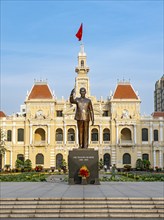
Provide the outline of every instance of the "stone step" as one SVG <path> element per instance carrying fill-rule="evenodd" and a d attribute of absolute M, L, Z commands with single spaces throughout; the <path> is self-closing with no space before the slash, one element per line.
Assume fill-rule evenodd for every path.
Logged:
<path fill-rule="evenodd" d="M 52 213 L 54 214 L 49 213 L 43 214 L 44 213 L 36 214 L 24 214 L 18 213 L 20 214 L 0 214 L 0 218 L 36 218 L 122 218 L 152 218 L 164 218 L 164 216 L 163 214 L 155 213 L 156 214 L 148 213 L 150 214 L 134 213 L 98 213 L 99 214 L 95 213 L 76 213 L 72 214 L 65 213 L 67 214 L 61 213 Z"/>
<path fill-rule="evenodd" d="M 0 199 L 0 204 L 1 212 L 0 217 L 3 218 L 64 218 L 164 218 L 164 198 L 48 198 L 21 198 L 13 199 L 7 198 L 9 199 Z"/>
<path fill-rule="evenodd" d="M 6 210 L 8 209 L 2 209 L 1 212 L 2 214 L 24 213 L 61 213 L 59 212 L 66 213 L 72 213 L 76 212 L 83 213 L 94 213 L 92 212 L 99 213 L 101 212 L 106 213 L 113 213 L 130 212 L 128 213 L 134 212 L 134 213 L 139 211 L 139 209 L 106 209 L 76 209 L 78 210 L 70 209 L 45 209 L 21 209 L 17 208 L 19 209 Z M 140 209 L 140 213 L 164 213 L 164 211 L 163 209 L 159 210 L 155 209 Z"/>
<path fill-rule="evenodd" d="M 140 204 L 145 204 L 143 205 L 150 204 L 159 204 L 164 205 L 164 201 L 160 200 L 154 201 L 155 200 L 143 201 L 131 201 L 133 200 L 125 201 L 113 201 L 115 200 L 107 201 L 108 200 L 101 201 L 95 200 L 97 201 L 84 201 L 86 200 L 80 201 L 38 201 L 34 200 L 28 201 L 6 201 L 2 200 L 4 201 L 0 201 L 1 205 L 12 205 L 23 204 L 21 203 L 28 205 L 43 205 L 41 204 L 52 205 L 50 204 L 55 205 L 61 204 L 63 205 L 67 204 L 72 205 L 81 205 L 86 204 L 84 205 L 90 204 L 103 205 L 118 204 L 116 205 L 133 204 L 135 205 Z"/>

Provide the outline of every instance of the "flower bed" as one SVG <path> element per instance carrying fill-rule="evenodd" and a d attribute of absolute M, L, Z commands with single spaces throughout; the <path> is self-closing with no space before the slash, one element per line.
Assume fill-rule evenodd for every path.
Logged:
<path fill-rule="evenodd" d="M 0 175 L 0 182 L 37 182 L 46 181 L 46 179 L 48 175 L 48 174 L 32 173 L 20 173 L 16 174 L 10 174 Z"/>

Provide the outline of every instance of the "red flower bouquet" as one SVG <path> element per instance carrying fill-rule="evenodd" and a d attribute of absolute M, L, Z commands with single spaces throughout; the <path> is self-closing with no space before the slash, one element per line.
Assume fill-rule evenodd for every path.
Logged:
<path fill-rule="evenodd" d="M 86 178 L 90 176 L 90 173 L 88 169 L 84 164 L 80 169 L 79 172 L 79 176 L 83 177 L 87 177 Z"/>

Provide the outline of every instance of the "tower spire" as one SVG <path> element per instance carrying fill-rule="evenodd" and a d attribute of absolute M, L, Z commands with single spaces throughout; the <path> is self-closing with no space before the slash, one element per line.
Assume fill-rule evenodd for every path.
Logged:
<path fill-rule="evenodd" d="M 87 57 L 85 52 L 84 49 L 84 44 L 81 44 L 80 47 L 80 52 L 78 54 L 78 65 L 75 69 L 75 71 L 77 74 L 77 76 L 75 80 L 75 92 L 77 96 L 79 95 L 79 91 L 81 87 L 87 88 L 86 89 L 86 95 L 89 96 L 90 96 L 90 92 L 89 77 L 87 75 L 89 71 L 89 67 L 87 65 L 86 60 L 87 62 Z"/>

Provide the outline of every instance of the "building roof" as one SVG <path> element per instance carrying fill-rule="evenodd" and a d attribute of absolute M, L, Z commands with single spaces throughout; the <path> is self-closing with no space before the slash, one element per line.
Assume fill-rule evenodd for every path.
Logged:
<path fill-rule="evenodd" d="M 0 111 L 0 118 L 5 117 L 6 117 L 5 113 L 2 111 Z"/>
<path fill-rule="evenodd" d="M 130 83 L 126 83 L 122 82 L 124 83 L 118 83 L 118 84 L 114 93 L 113 98 L 116 99 L 139 99 L 135 92 Z"/>
<path fill-rule="evenodd" d="M 28 96 L 28 100 L 35 99 L 52 99 L 53 97 L 53 96 L 51 92 L 49 87 L 46 82 L 36 82 L 33 87 L 31 91 Z"/>
<path fill-rule="evenodd" d="M 164 112 L 153 112 L 152 115 L 154 117 L 164 117 Z"/>

